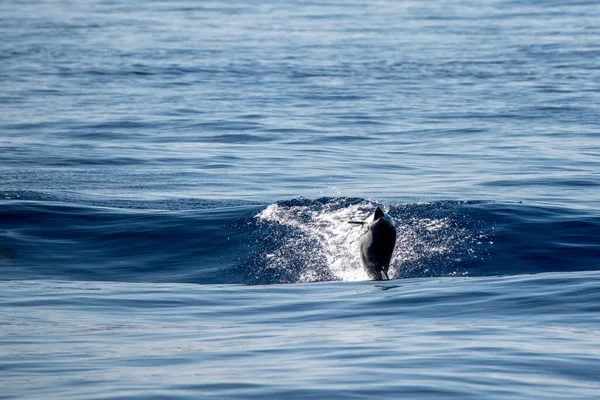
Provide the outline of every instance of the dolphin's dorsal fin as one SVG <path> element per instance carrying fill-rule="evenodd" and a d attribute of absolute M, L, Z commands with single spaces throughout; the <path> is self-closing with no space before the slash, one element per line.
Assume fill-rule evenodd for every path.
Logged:
<path fill-rule="evenodd" d="M 373 220 L 375 221 L 382 217 L 384 214 L 383 210 L 379 207 L 377 207 L 375 211 Z"/>

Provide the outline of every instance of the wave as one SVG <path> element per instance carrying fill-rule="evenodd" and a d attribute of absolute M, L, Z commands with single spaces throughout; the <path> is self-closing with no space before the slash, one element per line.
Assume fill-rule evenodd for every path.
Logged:
<path fill-rule="evenodd" d="M 4 279 L 32 279 L 91 280 L 144 282 L 183 282 L 217 284 L 263 284 L 332 281 L 356 281 L 368 279 L 359 260 L 358 241 L 361 228 L 346 222 L 352 219 L 366 218 L 377 205 L 384 207 L 397 222 L 398 238 L 390 269 L 392 279 L 423 277 L 516 275 L 546 272 L 600 269 L 600 216 L 587 210 L 484 201 L 448 201 L 409 203 L 379 203 L 359 198 L 291 199 L 270 204 L 192 199 L 148 201 L 107 200 L 103 201 L 79 199 L 77 205 L 70 202 L 74 198 L 61 198 L 26 192 L 6 195 L 0 203 L 0 265 Z"/>

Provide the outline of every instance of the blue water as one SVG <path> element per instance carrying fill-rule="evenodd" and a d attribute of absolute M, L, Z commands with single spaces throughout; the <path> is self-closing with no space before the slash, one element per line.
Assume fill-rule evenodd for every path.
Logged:
<path fill-rule="evenodd" d="M 198 399 L 600 398 L 600 5 L 594 1 L 323 1 L 75 1 L 0 1 L 0 393 L 8 399 Z M 346 222 L 367 217 L 378 204 L 397 222 L 398 239 L 387 282 L 368 282 L 358 252 L 359 227 Z"/>

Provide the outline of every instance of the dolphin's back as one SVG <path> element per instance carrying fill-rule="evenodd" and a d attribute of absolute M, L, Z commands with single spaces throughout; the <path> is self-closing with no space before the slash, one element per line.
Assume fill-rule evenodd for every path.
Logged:
<path fill-rule="evenodd" d="M 396 230 L 390 216 L 382 217 L 371 223 L 366 231 L 360 238 L 360 247 L 361 259 L 366 270 L 371 279 L 378 280 L 389 279 L 387 274 L 396 240 Z"/>

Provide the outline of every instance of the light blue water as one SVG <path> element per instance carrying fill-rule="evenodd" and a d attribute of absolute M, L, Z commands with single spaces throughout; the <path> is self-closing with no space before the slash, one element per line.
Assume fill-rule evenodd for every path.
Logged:
<path fill-rule="evenodd" d="M 73 1 L 0 2 L 0 294 L 0 392 L 10 399 L 360 398 L 600 398 L 600 274 L 600 6 L 597 2 L 457 1 L 432 2 L 352 1 L 339 2 Z M 387 209 L 399 226 L 389 282 L 368 282 L 357 255 L 359 229 L 346 221 L 366 217 L 378 204 Z"/>

